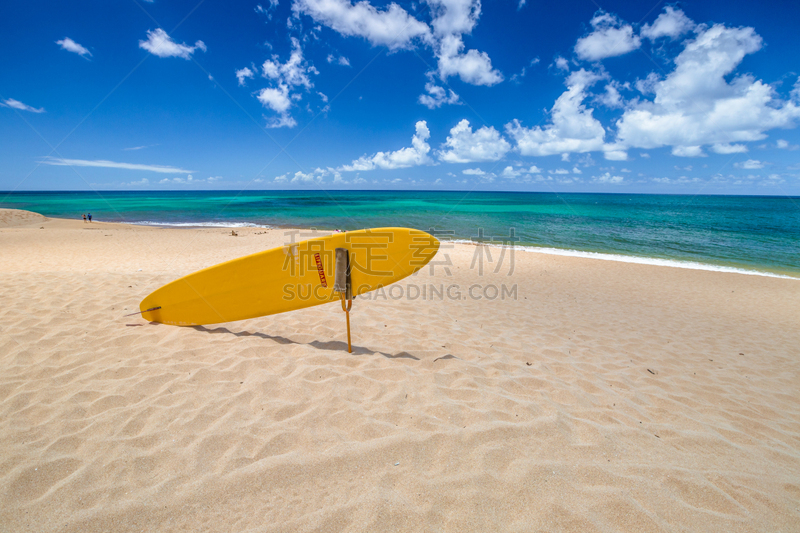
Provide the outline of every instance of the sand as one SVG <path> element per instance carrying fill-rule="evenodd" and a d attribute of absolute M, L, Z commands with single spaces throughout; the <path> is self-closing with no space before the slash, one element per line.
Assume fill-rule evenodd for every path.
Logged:
<path fill-rule="evenodd" d="M 669 531 L 800 531 L 800 281 L 517 252 L 509 274 L 509 256 L 497 274 L 498 249 L 480 276 L 475 255 L 487 249 L 462 244 L 442 249 L 437 265 L 399 283 L 404 298 L 356 299 L 352 315 L 354 354 L 347 354 L 343 312 L 337 304 L 217 326 L 185 328 L 148 324 L 138 316 L 126 317 L 153 289 L 194 270 L 284 243 L 284 230 L 240 229 L 166 229 L 50 219 L 4 209 L 0 221 L 0 531 L 106 531 L 479 531 Z M 504 284 L 509 292 L 502 300 L 490 287 Z M 424 285 L 427 297 L 408 298 Z"/>

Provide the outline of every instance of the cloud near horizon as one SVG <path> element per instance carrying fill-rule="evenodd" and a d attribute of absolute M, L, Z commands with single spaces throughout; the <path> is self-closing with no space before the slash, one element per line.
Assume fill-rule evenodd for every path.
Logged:
<path fill-rule="evenodd" d="M 367 171 L 375 169 L 392 169 L 405 168 L 434 163 L 428 155 L 431 149 L 427 141 L 431 136 L 426 121 L 418 121 L 415 126 L 415 133 L 412 139 L 412 146 L 404 148 L 391 152 L 378 152 L 372 156 L 364 155 L 350 164 L 341 166 L 337 170 L 346 172 L 359 171 Z"/>
<path fill-rule="evenodd" d="M 197 171 L 183 169 L 175 167 L 158 165 L 148 165 L 116 162 L 104 160 L 84 160 L 76 159 L 54 158 L 46 155 L 41 161 L 42 164 L 57 166 L 71 166 L 109 168 L 125 169 L 130 170 L 140 170 L 161 173 L 190 174 Z"/>

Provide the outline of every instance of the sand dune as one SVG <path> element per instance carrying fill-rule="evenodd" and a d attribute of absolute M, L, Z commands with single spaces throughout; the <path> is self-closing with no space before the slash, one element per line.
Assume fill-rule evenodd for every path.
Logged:
<path fill-rule="evenodd" d="M 12 209 L 4 209 L 0 208 L 0 228 L 31 225 L 37 223 L 47 221 L 48 219 L 40 214 L 29 211 Z"/>
<path fill-rule="evenodd" d="M 471 266 L 479 248 L 460 244 L 442 250 L 453 262 L 448 276 L 442 264 L 399 283 L 405 297 L 357 299 L 352 313 L 354 354 L 347 354 L 343 312 L 336 304 L 234 323 L 192 328 L 152 325 L 128 314 L 156 287 L 200 268 L 284 243 L 284 231 L 243 228 L 235 238 L 223 229 L 164 229 L 49 219 L 23 225 L 4 209 L 0 237 L 0 530 L 9 531 L 630 531 L 797 531 L 800 523 L 800 285 L 799 281 L 516 252 L 512 275 L 505 264 L 496 274 L 497 250 L 482 276 Z M 516 297 L 486 299 L 483 286 L 516 286 Z M 424 285 L 426 297 L 408 298 Z"/>

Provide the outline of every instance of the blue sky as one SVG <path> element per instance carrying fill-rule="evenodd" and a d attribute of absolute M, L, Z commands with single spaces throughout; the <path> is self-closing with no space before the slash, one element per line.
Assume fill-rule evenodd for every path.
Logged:
<path fill-rule="evenodd" d="M 505 0 L 436 0 L 398 3 L 339 0 L 258 0 L 251 2 L 133 0 L 117 2 L 5 3 L 0 23 L 0 190 L 349 189 L 500 190 L 800 195 L 800 35 L 796 30 L 800 7 L 796 2 L 702 1 L 679 3 Z"/>

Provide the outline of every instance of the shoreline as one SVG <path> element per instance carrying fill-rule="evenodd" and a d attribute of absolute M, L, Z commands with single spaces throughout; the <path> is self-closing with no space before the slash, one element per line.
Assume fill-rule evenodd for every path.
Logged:
<path fill-rule="evenodd" d="M 514 246 L 515 250 L 526 252 L 566 257 L 573 257 L 636 264 L 715 272 L 719 272 L 785 279 L 800 280 L 800 273 L 788 271 L 762 270 L 731 265 L 708 263 L 676 259 L 597 252 L 574 249 L 565 249 L 525 244 Z M 149 221 L 139 221 L 135 222 L 103 222 L 103 224 L 114 224 L 165 229 L 233 229 L 250 228 L 270 231 L 287 230 L 333 232 L 333 229 L 321 229 L 313 227 L 303 227 L 276 225 L 261 225 L 243 222 L 222 222 L 164 223 Z M 498 249 L 511 248 L 507 245 L 488 242 L 480 243 L 463 239 L 452 239 L 441 242 L 472 246 L 482 245 Z M 47 217 L 53 220 L 69 221 L 74 219 Z M 9 209 L 9 211 L 25 211 L 19 210 Z M 92 224 L 99 222 L 95 220 Z"/>

